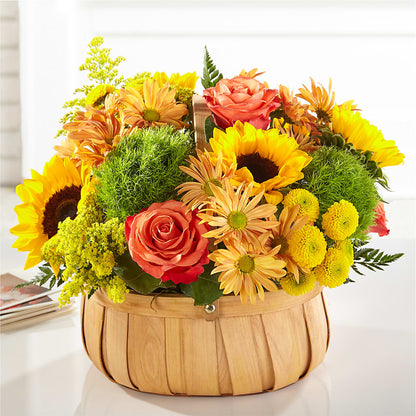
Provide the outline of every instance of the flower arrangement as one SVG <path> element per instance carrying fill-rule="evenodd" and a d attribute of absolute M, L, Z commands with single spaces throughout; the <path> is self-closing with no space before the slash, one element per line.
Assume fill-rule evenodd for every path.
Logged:
<path fill-rule="evenodd" d="M 403 164 L 404 157 L 392 140 L 386 140 L 378 129 L 363 118 L 353 101 L 337 103 L 330 81 L 328 89 L 311 81 L 311 87 L 303 86 L 296 95 L 283 85 L 273 88 L 257 79 L 263 74 L 255 69 L 227 79 L 220 73 L 206 49 L 202 79 L 203 97 L 211 113 L 205 121 L 204 150 L 196 150 L 193 99 L 198 78 L 195 72 L 182 75 L 142 72 L 130 78 L 119 76 L 117 66 L 124 58 L 112 59 L 98 36 L 89 45 L 88 59 L 79 69 L 87 71 L 91 83 L 75 91 L 77 97 L 64 105 L 68 110 L 58 135 L 63 141 L 55 147 L 57 153 L 45 166 L 42 174 L 35 171 L 15 190 L 23 203 L 15 208 L 20 223 L 10 230 L 18 238 L 12 246 L 28 253 L 25 269 L 39 265 L 39 274 L 31 283 L 62 286 L 60 301 L 63 305 L 76 295 L 90 295 L 102 288 L 114 302 L 122 302 L 129 291 L 156 296 L 166 293 L 181 293 L 194 299 L 195 304 L 206 305 L 227 294 L 240 295 L 242 303 L 264 299 L 265 292 L 282 290 L 293 296 L 305 294 L 317 284 L 333 288 L 351 282 L 350 269 L 362 274 L 361 267 L 379 270 L 401 257 L 402 253 L 390 255 L 368 247 L 369 233 L 388 234 L 384 209 L 378 186 L 389 189 L 383 167 Z"/>

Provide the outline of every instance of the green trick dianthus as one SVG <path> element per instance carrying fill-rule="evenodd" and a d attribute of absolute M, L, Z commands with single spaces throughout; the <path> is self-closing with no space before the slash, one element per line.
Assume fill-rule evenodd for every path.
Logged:
<path fill-rule="evenodd" d="M 374 210 L 380 198 L 374 182 L 365 168 L 353 155 L 343 150 L 333 147 L 323 147 L 313 153 L 313 159 L 307 167 L 303 170 L 304 176 L 304 182 L 302 187 L 307 189 L 317 197 L 319 202 L 321 215 L 318 220 L 318 225 L 321 226 L 322 216 L 335 202 L 339 202 L 343 199 L 352 203 L 356 209 L 359 215 L 359 221 L 358 226 L 352 237 L 357 237 L 362 236 L 373 222 L 374 216 Z"/>
<path fill-rule="evenodd" d="M 193 147 L 192 141 L 189 134 L 175 131 L 170 127 L 141 129 L 129 136 L 123 138 L 117 147 L 108 157 L 106 161 L 97 169 L 96 174 L 99 179 L 97 190 L 99 201 L 109 219 L 116 217 L 123 221 L 129 216 L 139 213 L 144 208 L 148 207 L 155 202 L 163 202 L 170 199 L 178 199 L 175 188 L 186 179 L 179 166 L 184 165 Z"/>

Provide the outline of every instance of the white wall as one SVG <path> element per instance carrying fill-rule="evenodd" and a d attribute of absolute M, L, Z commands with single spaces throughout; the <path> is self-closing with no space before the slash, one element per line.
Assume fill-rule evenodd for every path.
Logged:
<path fill-rule="evenodd" d="M 384 194 L 387 199 L 416 197 L 413 181 L 416 158 L 414 119 L 415 110 L 415 10 L 413 1 L 298 1 L 294 2 L 202 1 L 171 2 L 167 1 L 128 1 L 33 0 L 21 2 L 22 124 L 24 145 L 23 150 L 23 173 L 27 176 L 31 168 L 41 169 L 44 163 L 53 153 L 52 149 L 63 102 L 70 98 L 72 90 L 84 81 L 83 75 L 76 70 L 85 57 L 87 43 L 95 34 L 104 36 L 106 45 L 112 48 L 115 55 L 124 55 L 128 60 L 120 66 L 126 74 L 142 71 L 202 71 L 203 46 L 207 45 L 217 65 L 229 78 L 243 69 L 257 67 L 268 72 L 263 77 L 272 87 L 282 83 L 296 90 L 312 76 L 326 85 L 331 76 L 339 101 L 353 98 L 370 121 L 382 130 L 386 138 L 395 140 L 400 150 L 406 154 L 406 165 L 387 170 L 394 193 Z"/>

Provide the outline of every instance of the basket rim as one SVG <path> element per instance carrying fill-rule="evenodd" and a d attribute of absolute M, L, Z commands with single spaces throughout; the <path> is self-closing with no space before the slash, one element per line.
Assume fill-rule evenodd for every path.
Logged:
<path fill-rule="evenodd" d="M 300 296 L 292 296 L 281 290 L 274 292 L 265 292 L 265 296 L 264 301 L 259 300 L 254 304 L 242 304 L 239 296 L 229 295 L 223 296 L 212 304 L 215 306 L 214 313 L 207 312 L 205 305 L 194 305 L 194 299 L 180 294 L 165 294 L 155 297 L 152 295 L 143 295 L 136 293 L 127 293 L 124 303 L 114 303 L 109 299 L 105 290 L 101 289 L 97 290 L 89 300 L 85 299 L 85 301 L 93 301 L 107 308 L 130 314 L 158 317 L 169 317 L 214 320 L 219 317 L 223 318 L 254 315 L 275 312 L 292 308 L 302 304 L 321 294 L 324 288 L 317 283 L 314 288 L 309 292 Z"/>

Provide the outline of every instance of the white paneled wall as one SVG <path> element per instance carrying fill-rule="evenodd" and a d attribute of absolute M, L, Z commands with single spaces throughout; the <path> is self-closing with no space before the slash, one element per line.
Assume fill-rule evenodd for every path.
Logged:
<path fill-rule="evenodd" d="M 43 164 L 53 153 L 54 138 L 62 111 L 60 107 L 71 95 L 73 89 L 85 81 L 84 75 L 76 70 L 85 58 L 86 45 L 93 36 L 104 35 L 106 45 L 112 48 L 115 55 L 124 55 L 128 60 L 119 68 L 128 75 L 145 70 L 173 72 L 202 71 L 203 46 L 207 45 L 217 65 L 227 77 L 235 76 L 242 68 L 249 69 L 255 67 L 268 72 L 261 78 L 273 86 L 284 84 L 295 90 L 308 80 L 310 76 L 326 84 L 331 76 L 338 101 L 354 98 L 366 117 L 380 128 L 387 139 L 394 139 L 407 158 L 404 166 L 387 170 L 395 193 L 383 195 L 388 199 L 415 197 L 413 178 L 416 161 L 415 102 L 415 10 L 413 1 L 264 1 L 256 2 L 227 0 L 221 1 L 109 1 L 32 0 L 21 2 L 21 24 L 23 172 L 27 176 L 30 168 L 42 169 Z"/>
<path fill-rule="evenodd" d="M 18 3 L 13 1 L 0 1 L 0 185 L 7 185 L 15 184 L 21 180 L 21 146 L 20 123 L 20 90 L 19 67 L 19 34 Z"/>

